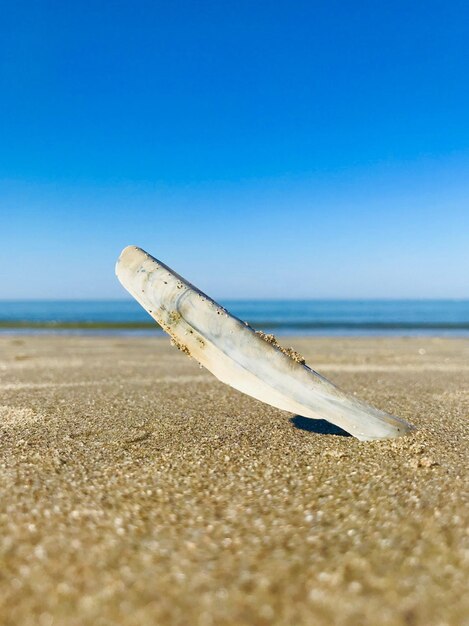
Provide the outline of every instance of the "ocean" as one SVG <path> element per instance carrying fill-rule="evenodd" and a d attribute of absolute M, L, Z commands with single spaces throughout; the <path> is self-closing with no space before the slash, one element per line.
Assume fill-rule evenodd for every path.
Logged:
<path fill-rule="evenodd" d="M 255 328 L 281 335 L 338 335 L 342 336 L 393 335 L 469 336 L 469 300 L 236 300 L 219 300 L 236 317 L 248 322 Z M 162 332 L 146 312 L 134 300 L 104 301 L 0 301 L 0 334 L 33 333 L 80 334 L 154 335 Z"/>

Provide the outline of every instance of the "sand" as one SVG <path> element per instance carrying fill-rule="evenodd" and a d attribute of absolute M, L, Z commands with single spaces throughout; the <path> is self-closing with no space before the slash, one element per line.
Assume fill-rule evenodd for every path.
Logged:
<path fill-rule="evenodd" d="M 469 339 L 295 339 L 290 342 L 317 370 L 366 400 L 415 424 L 419 431 L 401 440 L 361 443 L 331 426 L 278 411 L 224 386 L 163 339 L 0 336 L 0 623 L 6 626 L 92 625 L 271 626 L 374 625 L 469 625 L 468 459 L 469 373 Z"/>

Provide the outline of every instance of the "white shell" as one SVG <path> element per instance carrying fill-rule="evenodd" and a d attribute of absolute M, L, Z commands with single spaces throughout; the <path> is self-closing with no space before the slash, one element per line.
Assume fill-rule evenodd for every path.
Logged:
<path fill-rule="evenodd" d="M 138 247 L 130 246 L 123 250 L 116 266 L 116 274 L 122 284 L 154 319 L 170 334 L 176 346 L 195 359 L 224 383 L 272 406 L 309 418 L 324 419 L 340 427 L 362 441 L 398 437 L 414 428 L 402 420 L 370 406 L 345 393 L 306 365 L 291 358 L 276 344 L 271 344 L 249 326 L 235 317 L 168 267 Z"/>

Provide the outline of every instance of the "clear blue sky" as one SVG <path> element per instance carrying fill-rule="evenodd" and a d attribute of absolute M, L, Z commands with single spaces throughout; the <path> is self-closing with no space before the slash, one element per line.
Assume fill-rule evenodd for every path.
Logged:
<path fill-rule="evenodd" d="M 469 297 L 469 4 L 465 1 L 363 1 L 115 2 L 17 2 L 2 3 L 0 33 L 0 298 L 117 298 L 125 295 L 114 277 L 114 262 L 122 247 L 131 243 L 144 247 L 211 294 L 220 297 Z"/>

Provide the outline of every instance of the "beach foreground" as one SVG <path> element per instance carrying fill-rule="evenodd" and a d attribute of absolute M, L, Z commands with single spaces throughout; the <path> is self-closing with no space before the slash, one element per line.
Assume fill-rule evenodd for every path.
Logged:
<path fill-rule="evenodd" d="M 0 337 L 0 623 L 7 625 L 122 625 L 163 624 L 184 626 L 369 624 L 438 626 L 469 624 L 469 563 L 467 481 L 469 450 L 469 339 L 295 339 L 282 341 L 300 351 L 312 367 L 363 399 L 414 424 L 419 429 L 407 438 L 364 444 L 323 423 L 289 415 L 229 389 L 161 338 L 5 336 Z"/>

